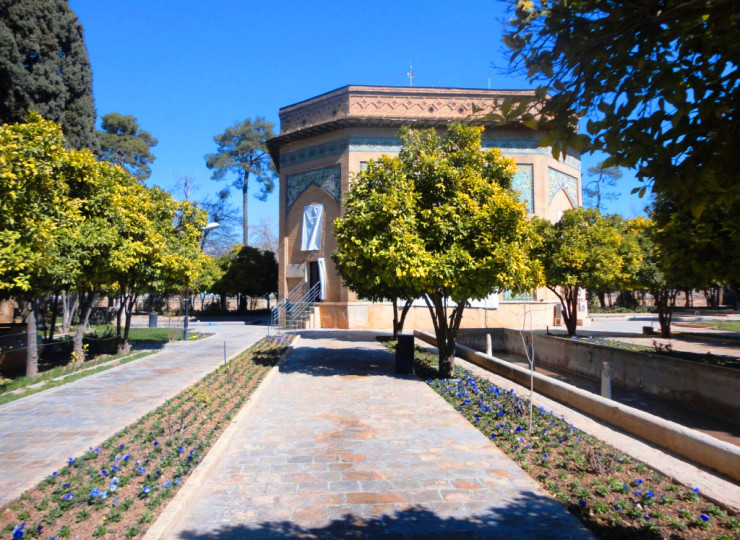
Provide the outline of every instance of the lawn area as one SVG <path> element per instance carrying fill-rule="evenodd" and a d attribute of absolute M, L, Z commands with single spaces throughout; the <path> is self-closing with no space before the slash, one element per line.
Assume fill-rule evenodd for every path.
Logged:
<path fill-rule="evenodd" d="M 740 333 L 740 321 L 714 321 L 712 322 L 703 322 L 697 323 L 711 329 L 726 332 Z"/>
<path fill-rule="evenodd" d="M 37 486 L 23 493 L 19 498 L 0 510 L 0 538 L 140 538 L 193 471 L 287 348 L 293 336 L 274 336 L 262 340 L 224 366 L 219 367 L 188 388 L 113 436 L 80 456 L 70 457 Z"/>
<path fill-rule="evenodd" d="M 182 340 L 183 332 L 183 328 L 145 328 L 131 327 L 129 334 L 129 338 L 131 342 L 161 342 L 163 343 Z M 111 324 L 91 326 L 93 331 L 86 334 L 86 336 L 98 339 L 103 339 L 115 337 L 116 333 L 116 326 Z M 188 339 L 193 340 L 201 339 L 209 335 L 197 331 L 189 330 Z"/>

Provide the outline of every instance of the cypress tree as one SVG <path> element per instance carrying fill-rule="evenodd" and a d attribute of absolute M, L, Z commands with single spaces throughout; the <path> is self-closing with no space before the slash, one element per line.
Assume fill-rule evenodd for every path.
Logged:
<path fill-rule="evenodd" d="M 45 118 L 61 124 L 67 147 L 78 149 L 87 148 L 97 152 L 99 143 L 95 131 L 95 112 L 92 89 L 92 73 L 83 35 L 83 27 L 66 0 L 0 0 L 0 123 L 26 122 L 29 110 L 35 110 Z"/>

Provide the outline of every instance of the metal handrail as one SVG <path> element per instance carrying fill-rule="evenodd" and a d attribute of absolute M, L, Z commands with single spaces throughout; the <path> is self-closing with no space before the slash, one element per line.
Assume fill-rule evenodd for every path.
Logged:
<path fill-rule="evenodd" d="M 304 295 L 302 292 L 306 283 L 301 283 L 297 286 L 282 300 L 272 310 L 272 315 L 271 328 L 275 328 L 278 333 L 282 330 L 292 330 L 303 328 L 306 320 L 310 317 L 311 311 L 315 303 L 320 298 L 321 283 L 317 281 Z"/>

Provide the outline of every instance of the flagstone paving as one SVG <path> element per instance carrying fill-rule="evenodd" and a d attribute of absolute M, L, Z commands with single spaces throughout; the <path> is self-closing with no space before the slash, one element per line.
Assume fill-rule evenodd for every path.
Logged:
<path fill-rule="evenodd" d="M 223 362 L 225 341 L 227 358 L 231 358 L 264 336 L 268 328 L 259 326 L 215 325 L 202 330 L 214 334 L 202 340 L 168 344 L 160 351 L 148 357 L 0 406 L 0 507 L 35 485 L 54 470 L 63 466 L 69 456 L 79 456 L 92 445 L 98 444 L 195 382 Z"/>
<path fill-rule="evenodd" d="M 268 379 L 259 397 L 233 427 L 234 434 L 200 486 L 186 484 L 182 490 L 195 490 L 190 503 L 178 511 L 168 538 L 206 539 L 288 537 L 553 538 L 593 538 L 582 524 L 423 382 L 414 377 L 393 374 L 393 356 L 374 340 L 371 332 L 303 332 L 300 342 L 278 373 Z M 151 529 L 167 530 L 158 523 Z"/>

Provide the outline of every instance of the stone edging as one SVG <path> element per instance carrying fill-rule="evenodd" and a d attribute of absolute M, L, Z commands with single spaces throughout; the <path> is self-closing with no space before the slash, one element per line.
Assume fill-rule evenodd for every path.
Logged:
<path fill-rule="evenodd" d="M 292 343 L 275 366 L 273 366 L 246 403 L 230 423 L 202 461 L 196 468 L 176 495 L 145 534 L 142 540 L 160 540 L 167 537 L 180 519 L 202 487 L 213 469 L 217 465 L 238 429 L 239 424 L 245 419 L 259 399 L 263 391 L 279 371 L 296 347 L 300 340 L 300 336 L 296 335 Z"/>

